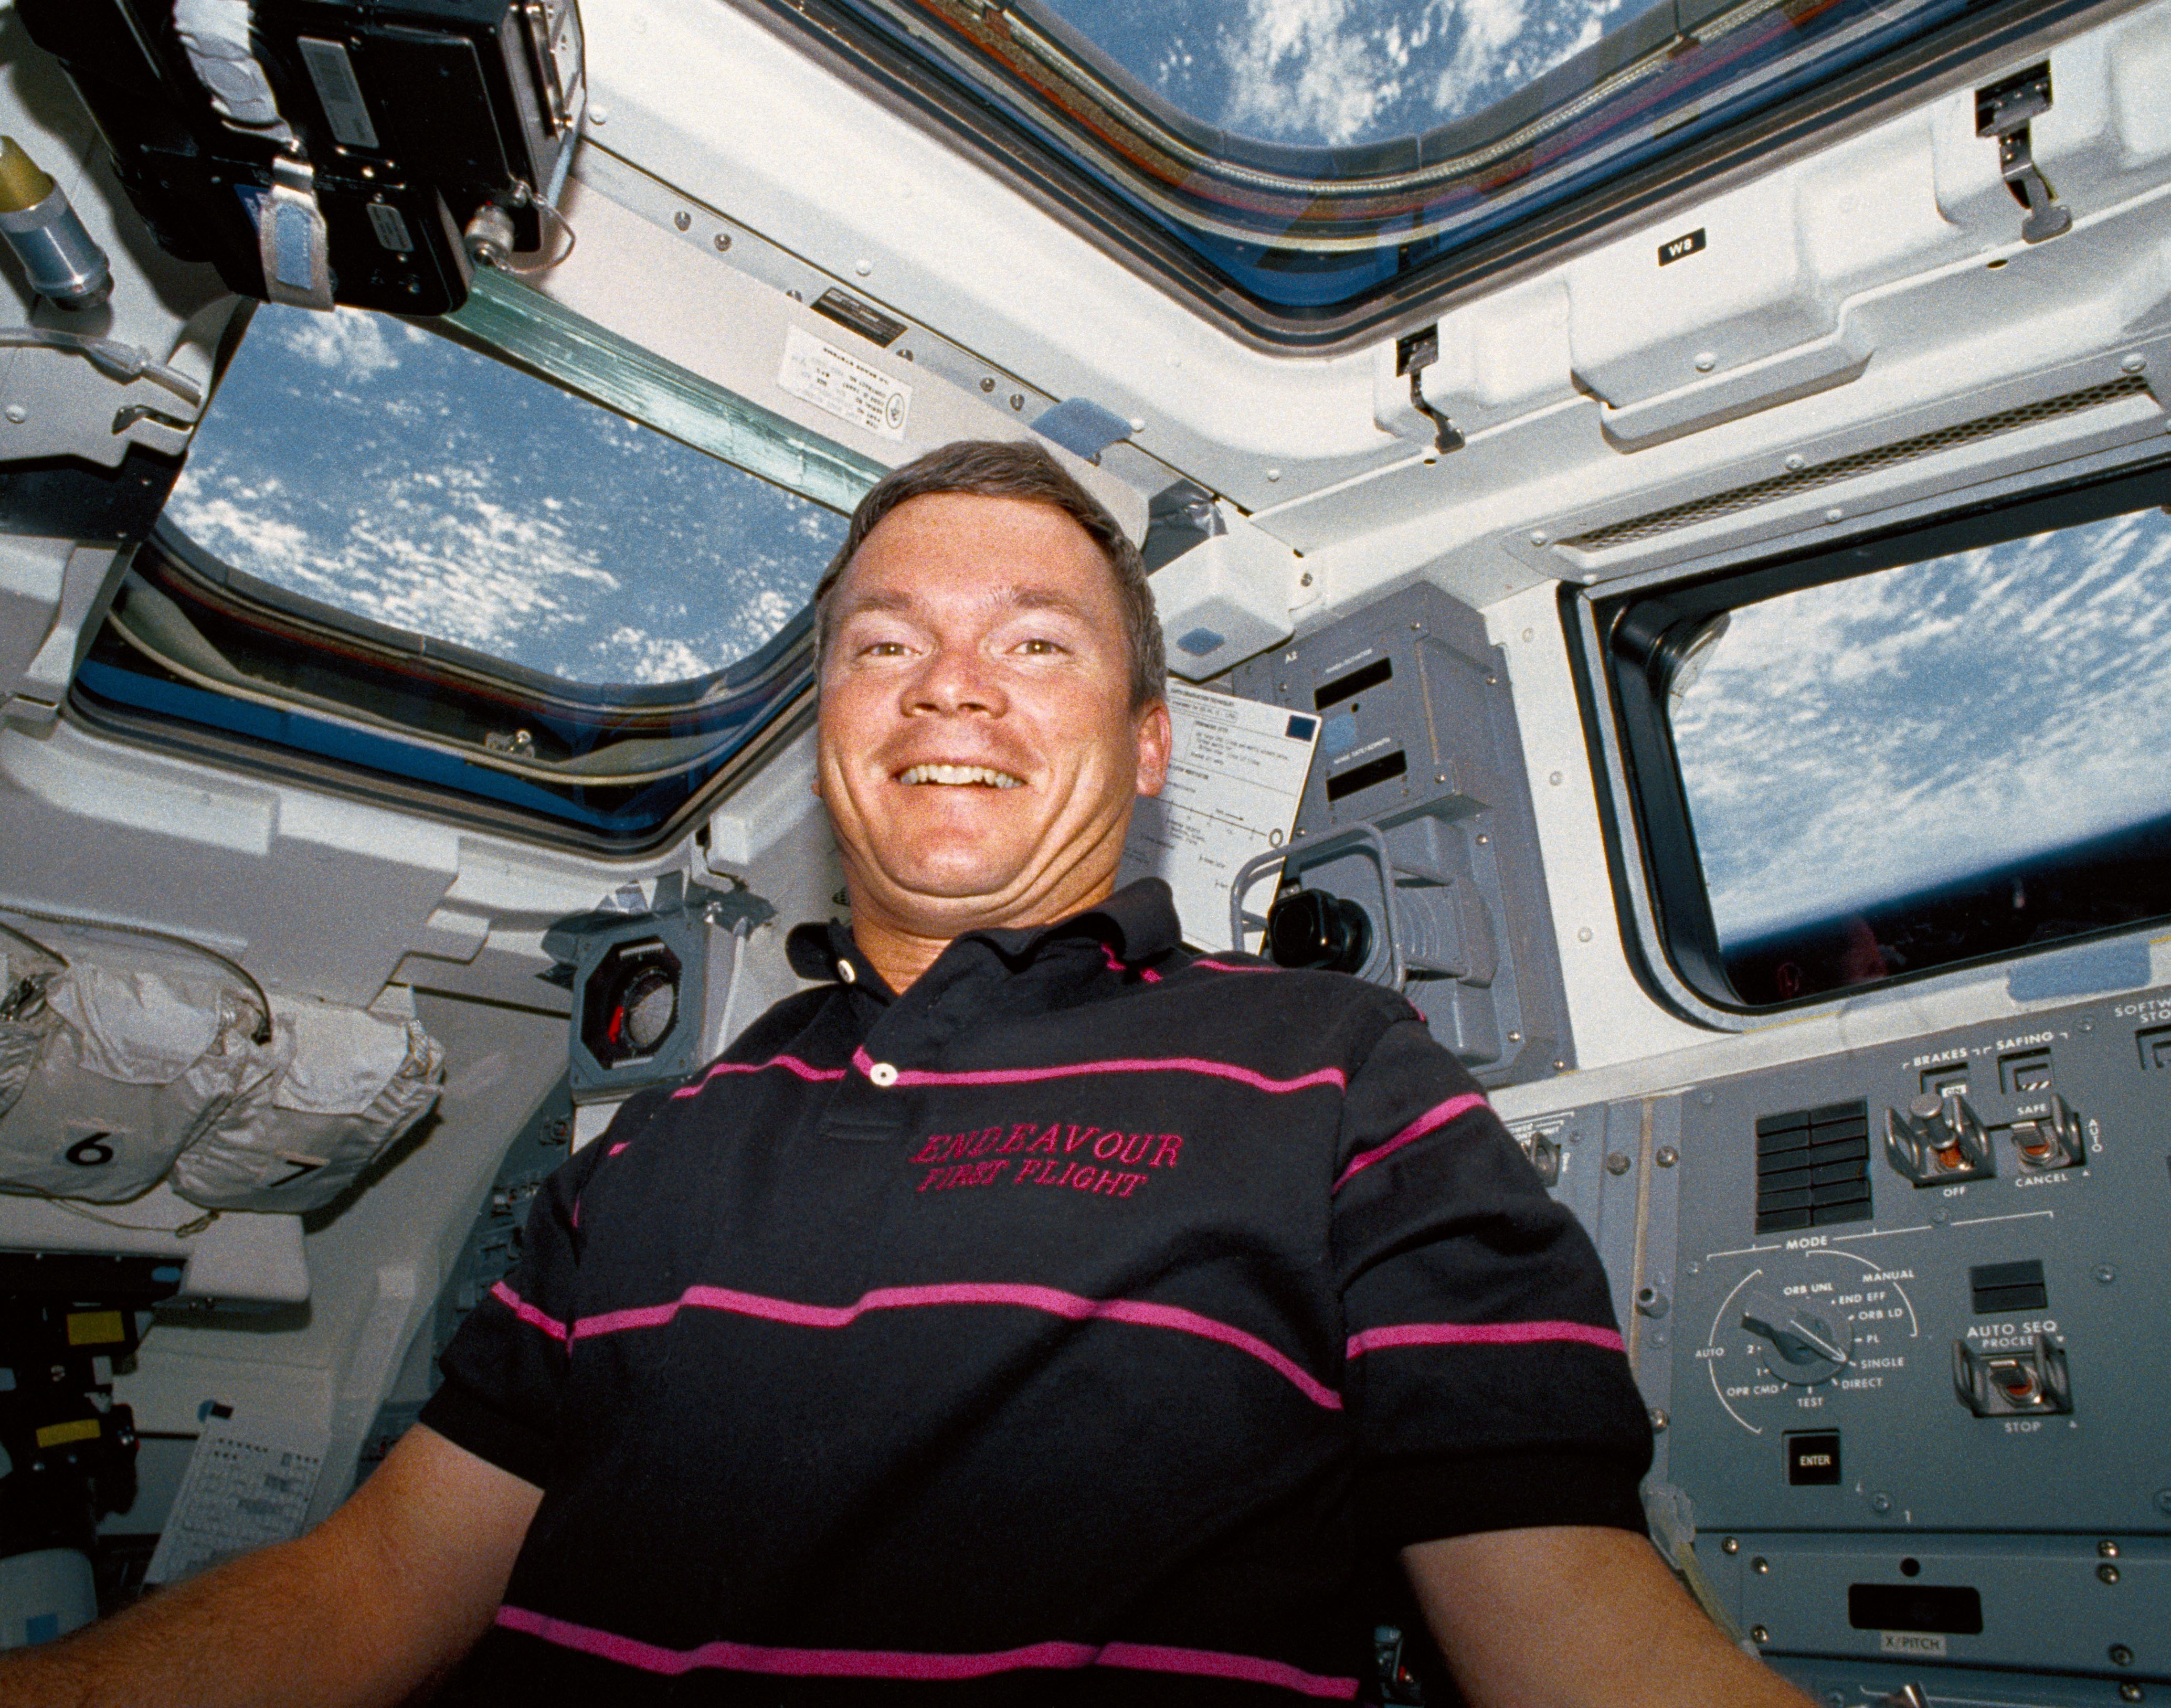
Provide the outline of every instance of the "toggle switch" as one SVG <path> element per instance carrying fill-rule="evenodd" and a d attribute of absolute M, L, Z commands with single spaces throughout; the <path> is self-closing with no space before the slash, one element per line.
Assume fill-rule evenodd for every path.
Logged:
<path fill-rule="evenodd" d="M 1953 1372 L 1955 1388 L 1960 1400 L 1975 1416 L 1997 1417 L 2069 1413 L 2073 1410 L 2066 1354 L 2039 1332 L 2024 1350 L 1981 1351 L 1964 1341 L 1954 1341 Z"/>
<path fill-rule="evenodd" d="M 2014 1121 L 2008 1130 L 2013 1140 L 2019 1164 L 2025 1171 L 2042 1172 L 2078 1166 L 2085 1160 L 2085 1147 L 2081 1120 L 2055 1091 L 2050 1095 L 2048 1111 L 2037 1116 Z"/>
<path fill-rule="evenodd" d="M 1927 1093 L 1911 1100 L 1906 1112 L 1888 1108 L 1886 1154 L 1891 1165 L 1918 1187 L 1996 1176 L 1987 1132 L 1965 1096 L 1952 1093 L 1942 1097 Z"/>

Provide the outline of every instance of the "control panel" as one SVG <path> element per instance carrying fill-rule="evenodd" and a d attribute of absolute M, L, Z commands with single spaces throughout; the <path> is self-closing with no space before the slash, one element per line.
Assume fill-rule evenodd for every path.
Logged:
<path fill-rule="evenodd" d="M 1701 1083 L 1666 1095 L 1512 1123 L 1528 1148 L 1553 1151 L 1558 1193 L 1594 1226 L 1660 1436 L 1659 1478 L 1691 1497 L 1700 1562 L 1742 1630 L 1771 1658 L 1836 1705 L 1869 1701 L 1914 1678 L 1932 1702 L 2171 1701 L 2171 992 L 2107 999 Z M 1989 1690 L 1985 1672 L 1936 1673 L 1939 1666 L 2026 1676 L 2020 1695 Z"/>

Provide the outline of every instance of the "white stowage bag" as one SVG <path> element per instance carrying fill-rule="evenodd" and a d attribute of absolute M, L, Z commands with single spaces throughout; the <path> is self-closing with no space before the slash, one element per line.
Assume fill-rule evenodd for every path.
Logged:
<path fill-rule="evenodd" d="M 270 1079 L 276 1057 L 251 1039 L 262 1018 L 253 999 L 220 972 L 195 970 L 173 959 L 72 949 L 67 967 L 51 979 L 44 993 L 51 1020 L 12 1106 L 0 1114 L 0 1189 L 111 1203 L 134 1197 L 162 1179 L 179 1155 L 243 1094 Z"/>
<path fill-rule="evenodd" d="M 317 1207 L 338 1197 L 383 1149 L 433 1106 L 442 1088 L 444 1052 L 417 1022 L 356 1009 L 279 1001 L 273 1014 L 277 1070 L 240 1095 L 214 1120 L 175 1163 L 174 1185 L 178 1193 L 206 1207 L 296 1213 Z"/>

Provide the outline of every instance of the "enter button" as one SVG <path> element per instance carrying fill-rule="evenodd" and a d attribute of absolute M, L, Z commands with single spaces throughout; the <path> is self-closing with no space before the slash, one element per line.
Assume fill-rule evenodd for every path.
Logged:
<path fill-rule="evenodd" d="M 1784 1438 L 1788 1482 L 1793 1486 L 1838 1485 L 1841 1479 L 1841 1438 L 1837 1431 L 1788 1433 Z"/>

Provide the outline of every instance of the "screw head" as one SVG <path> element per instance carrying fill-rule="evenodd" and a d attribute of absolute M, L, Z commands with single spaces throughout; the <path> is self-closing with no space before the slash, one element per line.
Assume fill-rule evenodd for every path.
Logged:
<path fill-rule="evenodd" d="M 1894 1502 L 1889 1493 L 1879 1491 L 1871 1495 L 1869 1504 L 1873 1511 L 1880 1515 L 1888 1514 L 1892 1510 Z"/>
<path fill-rule="evenodd" d="M 983 377 L 979 383 L 979 388 L 984 394 L 991 394 L 995 388 L 995 381 L 991 377 Z"/>
<path fill-rule="evenodd" d="M 1542 548 L 1548 543 L 1549 537 L 1544 531 L 1534 531 L 1528 537 L 1531 546 Z"/>
<path fill-rule="evenodd" d="M 1785 468 L 1791 472 L 1798 471 L 1806 465 L 1806 458 L 1800 452 L 1788 454 L 1784 460 Z"/>
<path fill-rule="evenodd" d="M 1727 1537 L 1722 1541 L 1721 1550 L 1723 1554 L 1730 1556 L 1739 1553 L 1739 1545 L 1738 1539 L 1732 1537 Z"/>
<path fill-rule="evenodd" d="M 1654 1154 L 1654 1160 L 1659 1168 L 1668 1169 L 1674 1167 L 1678 1161 L 1679 1153 L 1674 1146 L 1660 1146 Z"/>
<path fill-rule="evenodd" d="M 1300 586 L 1308 587 L 1313 585 L 1314 577 L 1311 572 L 1306 571 L 1301 574 L 1300 577 Z"/>
<path fill-rule="evenodd" d="M 1826 510 L 1824 513 L 1825 520 L 1829 523 L 1836 523 L 1843 519 L 1844 511 L 1836 506 Z"/>
<path fill-rule="evenodd" d="M 1771 1570 L 1768 1560 L 1761 1556 L 1757 1556 L 1751 1561 L 1751 1571 L 1757 1575 L 1768 1575 Z"/>
<path fill-rule="evenodd" d="M 2120 1570 L 2115 1564 L 2105 1563 L 2098 1566 L 2096 1573 L 2099 1580 L 2107 1585 L 2116 1585 L 2120 1580 Z"/>
<path fill-rule="evenodd" d="M 2167 1515 L 2171 1515 L 2171 1486 L 2156 1491 L 2153 1498 L 2154 1504 L 2158 1511 Z"/>
<path fill-rule="evenodd" d="M 1278 481 L 1281 477 L 1281 470 L 1278 468 L 1270 468 L 1265 470 L 1265 479 L 1271 483 Z"/>
<path fill-rule="evenodd" d="M 1929 1219 L 1934 1223 L 1943 1225 L 1950 1220 L 1950 1211 L 1943 1207 L 1938 1207 L 1932 1209 Z"/>
<path fill-rule="evenodd" d="M 20 404 L 9 404 L 5 410 L 5 417 L 10 423 L 19 425 L 24 423 L 27 419 L 27 410 Z"/>
<path fill-rule="evenodd" d="M 681 211 L 673 215 L 673 222 L 677 229 L 682 232 L 689 230 L 692 223 L 692 216 L 689 211 Z"/>
<path fill-rule="evenodd" d="M 1550 774 L 1548 780 L 1551 786 L 1557 786 L 1561 784 L 1563 779 L 1563 774 L 1559 771 L 1555 771 Z"/>
<path fill-rule="evenodd" d="M 2112 1284 L 2116 1279 L 2115 1267 L 2107 1262 L 2095 1266 L 2092 1272 L 2095 1281 L 2101 1284 Z"/>
<path fill-rule="evenodd" d="M 2131 1666 L 2133 1662 L 2133 1652 L 2128 1646 L 2121 1643 L 2109 1646 L 2108 1657 L 2114 1664 L 2122 1667 Z"/>
<path fill-rule="evenodd" d="M 1578 929 L 1578 941 L 1587 943 L 1593 940 L 1593 933 L 1591 928 L 1585 926 Z"/>
<path fill-rule="evenodd" d="M 1761 1646 L 1768 1643 L 1770 1640 L 1770 1635 L 1767 1628 L 1761 1624 L 1751 1628 L 1750 1636 L 1752 1641 Z"/>
<path fill-rule="evenodd" d="M 1705 373 L 1713 371 L 1718 362 L 1714 352 L 1702 351 L 1697 354 L 1693 359 L 1693 365 L 1697 372 Z"/>
<path fill-rule="evenodd" d="M 2105 1539 L 2099 1542 L 2097 1545 L 2097 1551 L 2099 1556 L 2105 1559 L 2114 1559 L 2118 1557 L 2121 1550 L 2116 1540 Z"/>
<path fill-rule="evenodd" d="M 2143 372 L 2147 365 L 2145 357 L 2138 353 L 2131 353 L 2124 357 L 2120 364 L 2122 371 L 2130 374 L 2136 374 Z"/>
<path fill-rule="evenodd" d="M 720 253 L 727 252 L 733 244 L 731 233 L 719 232 L 713 238 L 714 248 Z"/>
<path fill-rule="evenodd" d="M 1608 1173 L 1617 1177 L 1625 1175 L 1632 1165 L 1631 1159 L 1624 1153 L 1616 1151 L 1609 1154 L 1605 1159 L 1605 1166 Z"/>
<path fill-rule="evenodd" d="M 1670 1418 L 1666 1411 L 1660 1408 L 1654 1407 L 1649 1410 L 1649 1420 L 1654 1433 L 1664 1433 L 1670 1426 Z"/>
<path fill-rule="evenodd" d="M 2145 1700 L 2145 1693 L 2140 1684 L 2129 1681 L 2121 1684 L 2119 1689 L 2120 1699 L 2122 1702 L 2138 1703 Z"/>

